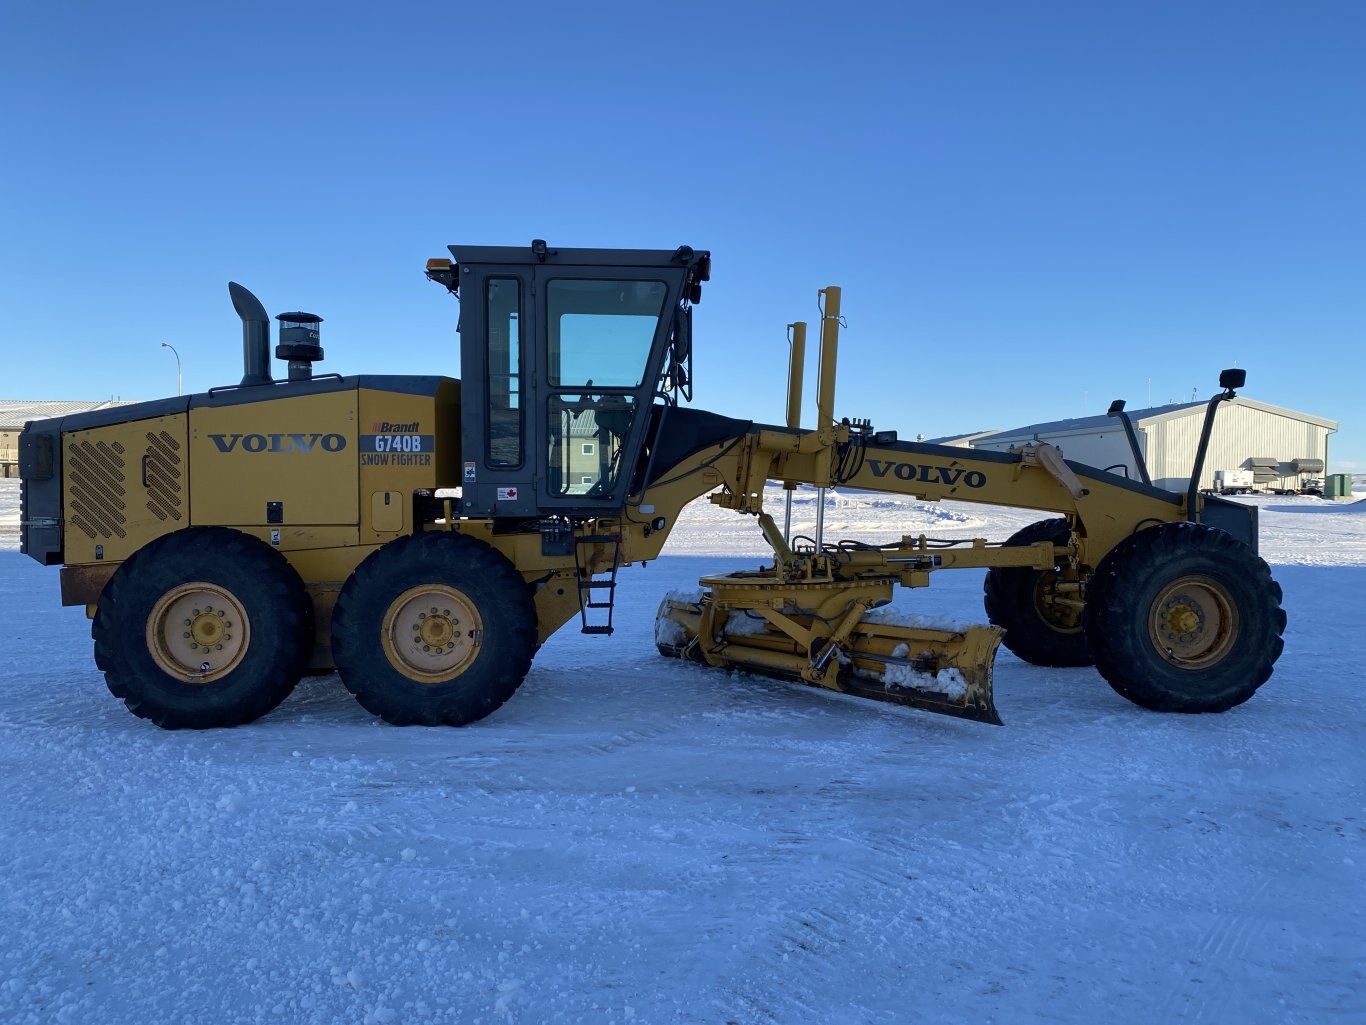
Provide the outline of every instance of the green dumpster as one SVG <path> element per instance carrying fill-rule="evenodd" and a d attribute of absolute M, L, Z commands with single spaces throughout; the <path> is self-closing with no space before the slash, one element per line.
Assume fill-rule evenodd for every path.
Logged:
<path fill-rule="evenodd" d="M 1350 474 L 1330 474 L 1325 478 L 1324 499 L 1330 499 L 1352 497 L 1352 478 Z"/>

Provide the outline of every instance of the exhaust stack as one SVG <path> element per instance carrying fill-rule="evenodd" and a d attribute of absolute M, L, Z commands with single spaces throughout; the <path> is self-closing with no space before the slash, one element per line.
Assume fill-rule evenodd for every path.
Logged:
<path fill-rule="evenodd" d="M 245 287 L 230 281 L 228 285 L 229 293 L 235 310 L 241 319 L 243 327 L 243 355 L 244 375 L 240 383 L 240 387 L 251 387 L 269 384 L 273 381 L 270 371 L 270 320 L 260 301 Z"/>

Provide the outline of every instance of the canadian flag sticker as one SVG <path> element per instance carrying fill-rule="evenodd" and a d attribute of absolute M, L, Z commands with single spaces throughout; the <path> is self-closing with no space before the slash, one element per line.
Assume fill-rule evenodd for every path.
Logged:
<path fill-rule="evenodd" d="M 515 500 L 518 496 L 518 488 L 514 487 L 499 487 L 497 490 L 497 501 L 508 501 Z"/>

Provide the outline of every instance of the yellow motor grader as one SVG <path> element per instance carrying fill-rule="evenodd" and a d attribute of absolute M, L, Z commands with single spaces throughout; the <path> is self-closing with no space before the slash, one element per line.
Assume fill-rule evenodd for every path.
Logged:
<path fill-rule="evenodd" d="M 228 285 L 243 330 L 244 376 L 236 386 L 28 424 L 21 437 L 22 550 L 61 571 L 62 603 L 87 607 L 96 663 L 129 710 L 165 728 L 230 726 L 255 720 L 282 702 L 305 672 L 333 670 L 366 709 L 393 724 L 462 725 L 488 716 L 518 689 L 540 644 L 576 616 L 586 633 L 609 634 L 618 568 L 658 557 L 682 509 L 698 497 L 756 518 L 775 555 L 766 569 L 703 578 L 699 592 L 664 599 L 654 629 L 659 651 L 707 665 L 743 669 L 994 723 L 992 664 L 999 641 L 1035 665 L 1094 665 L 1120 694 L 1149 709 L 1218 712 L 1248 699 L 1273 671 L 1285 623 L 1280 591 L 1257 552 L 1256 510 L 1196 491 L 1216 407 L 1242 385 L 1241 371 L 1226 372 L 1210 405 L 1189 491 L 1179 495 L 1151 486 L 1122 402 L 1110 409 L 1124 424 L 1142 480 L 1068 461 L 1047 443 L 1002 453 L 916 443 L 833 413 L 841 292 L 823 288 L 816 425 L 800 427 L 806 324 L 792 324 L 787 423 L 768 426 L 690 408 L 693 312 L 712 267 L 707 251 L 556 249 L 539 240 L 526 247 L 450 246 L 452 258 L 428 261 L 427 275 L 460 299 L 460 377 L 317 374 L 321 318 L 302 312 L 280 314 L 276 356 L 289 365 L 284 380 L 271 376 L 269 315 L 245 287 Z M 902 536 L 880 545 L 825 541 L 790 537 L 791 489 L 804 485 L 1031 508 L 1050 516 L 1002 541 Z M 937 620 L 888 609 L 896 587 L 924 587 L 938 570 L 984 567 L 987 626 Z M 784 530 L 762 504 L 768 481 L 789 491 Z"/>

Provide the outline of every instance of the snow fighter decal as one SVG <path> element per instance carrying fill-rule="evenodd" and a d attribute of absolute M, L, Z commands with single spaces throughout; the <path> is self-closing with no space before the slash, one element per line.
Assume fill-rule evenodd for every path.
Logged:
<path fill-rule="evenodd" d="M 949 486 L 954 486 L 960 483 L 971 488 L 982 488 L 986 482 L 985 474 L 977 470 L 966 471 L 962 468 L 935 465 L 903 463 L 869 458 L 868 464 L 875 477 L 882 478 L 892 472 L 895 477 L 902 480 Z"/>
<path fill-rule="evenodd" d="M 364 466 L 422 466 L 431 465 L 431 454 L 434 450 L 434 435 L 410 433 L 365 434 L 359 437 L 360 464 Z M 406 426 L 389 424 L 388 426 Z"/>

